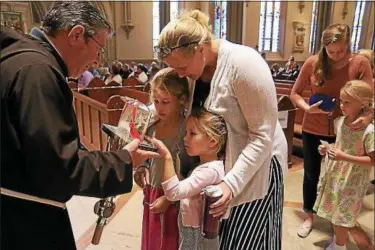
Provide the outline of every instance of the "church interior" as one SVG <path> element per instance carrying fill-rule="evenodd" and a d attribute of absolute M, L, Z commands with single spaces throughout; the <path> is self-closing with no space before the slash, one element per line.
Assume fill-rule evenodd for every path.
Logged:
<path fill-rule="evenodd" d="M 321 33 L 329 25 L 335 23 L 347 24 L 351 29 L 351 53 L 357 53 L 363 49 L 375 51 L 375 36 L 374 31 L 375 3 L 371 1 L 252 1 L 248 2 L 216 1 L 92 1 L 104 14 L 114 28 L 114 35 L 107 40 L 105 50 L 100 61 L 86 67 L 88 71 L 94 69 L 97 74 L 82 86 L 79 79 L 69 79 L 74 96 L 74 101 L 82 146 L 89 150 L 106 150 L 106 135 L 100 130 L 103 123 L 114 125 L 118 123 L 120 112 L 118 95 L 124 95 L 147 103 L 149 99 L 148 84 L 157 70 L 164 66 L 156 57 L 153 47 L 157 44 L 159 34 L 165 25 L 185 11 L 198 9 L 209 15 L 214 37 L 251 47 L 258 51 L 268 64 L 274 80 L 279 102 L 279 119 L 282 124 L 288 143 L 288 151 L 289 169 L 284 181 L 284 192 L 282 250 L 306 250 L 325 249 L 333 236 L 333 229 L 328 221 L 317 217 L 313 230 L 307 238 L 298 238 L 297 231 L 303 216 L 303 200 L 302 187 L 304 171 L 301 134 L 302 130 L 303 111 L 295 107 L 288 98 L 302 66 L 309 56 L 317 53 L 321 45 Z M 114 202 L 116 207 L 113 214 L 107 221 L 99 244 L 95 245 L 91 243 L 98 217 L 94 212 L 94 205 L 99 199 L 75 195 L 67 204 L 77 248 L 81 250 L 104 250 L 141 249 L 142 214 L 143 190 L 134 183 L 131 193 L 116 196 Z M 10 27 L 26 34 L 34 27 L 40 26 L 43 17 L 53 2 L 41 1 L 1 1 L 1 25 Z M 355 250 L 367 250 L 374 249 L 374 184 L 369 184 L 360 215 L 355 227 L 349 229 L 349 242 L 346 249 Z M 302 98 L 309 99 L 311 92 L 304 90 Z M 120 81 L 116 77 L 114 71 L 121 72 Z M 100 92 L 105 85 L 114 87 Z M 373 167 L 370 179 L 374 179 Z M 121 83 L 121 87 L 117 86 L 116 82 Z"/>

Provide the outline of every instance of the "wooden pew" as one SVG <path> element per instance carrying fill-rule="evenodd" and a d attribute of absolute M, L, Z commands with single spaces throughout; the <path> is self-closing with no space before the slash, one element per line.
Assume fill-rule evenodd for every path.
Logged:
<path fill-rule="evenodd" d="M 282 125 L 284 133 L 286 137 L 288 146 L 288 167 L 292 167 L 292 159 L 291 161 L 293 147 L 294 125 L 295 116 L 296 110 L 293 104 L 288 96 L 283 95 L 279 98 L 278 99 L 278 107 L 280 124 Z M 280 115 L 284 113 L 285 115 L 286 113 L 286 120 L 280 120 Z"/>
<path fill-rule="evenodd" d="M 101 125 L 104 123 L 112 125 L 117 125 L 120 117 L 123 105 L 120 96 L 114 96 L 110 98 L 106 104 L 97 101 L 77 92 L 73 92 L 74 100 L 74 106 L 77 118 L 80 136 L 81 143 L 89 150 L 105 150 L 106 146 L 106 138 L 105 134 L 101 130 Z"/>
<path fill-rule="evenodd" d="M 136 99 L 144 103 L 144 104 L 148 104 L 150 101 L 150 97 L 149 93 L 147 93 L 143 91 L 138 90 L 129 88 L 122 88 L 119 93 L 122 96 L 126 96 L 131 98 Z"/>
<path fill-rule="evenodd" d="M 77 92 L 73 92 L 74 100 L 74 106 L 77 118 L 81 143 L 89 150 L 105 150 L 107 138 L 105 134 L 100 130 L 103 123 L 111 125 L 117 125 L 119 121 L 124 103 L 120 95 L 114 95 L 109 97 L 106 103 L 90 98 L 90 97 Z M 144 92 L 126 88 L 119 88 L 118 91 L 123 96 L 127 96 L 147 104 L 149 101 L 149 94 Z M 101 89 L 105 91 L 109 89 Z"/>

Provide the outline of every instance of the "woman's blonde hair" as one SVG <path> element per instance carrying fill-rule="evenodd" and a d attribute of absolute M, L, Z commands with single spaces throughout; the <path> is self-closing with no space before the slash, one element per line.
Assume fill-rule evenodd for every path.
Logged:
<path fill-rule="evenodd" d="M 347 82 L 341 89 L 340 93 L 344 93 L 354 98 L 364 105 L 365 108 L 372 108 L 373 106 L 374 98 L 373 94 L 373 90 L 369 84 L 363 81 L 359 80 L 354 80 Z"/>
<path fill-rule="evenodd" d="M 169 22 L 163 29 L 160 34 L 157 46 L 161 48 L 165 47 L 170 48 L 186 44 L 192 43 L 192 44 L 179 48 L 185 56 L 190 56 L 196 51 L 197 45 L 206 42 L 211 42 L 213 38 L 212 29 L 209 23 L 209 17 L 204 13 L 199 10 L 193 10 L 188 12 L 181 15 L 177 20 Z M 159 54 L 158 55 L 159 60 L 161 60 L 165 57 Z"/>
<path fill-rule="evenodd" d="M 372 71 L 374 71 L 374 51 L 370 49 L 361 49 L 360 51 L 359 49 L 358 55 L 361 55 L 365 57 L 369 60 Z"/>
<path fill-rule="evenodd" d="M 193 119 L 198 129 L 204 133 L 209 137 L 217 142 L 217 146 L 215 151 L 217 154 L 218 158 L 224 157 L 225 153 L 225 149 L 228 131 L 227 130 L 226 124 L 224 120 L 221 116 L 216 115 L 209 112 L 203 108 L 198 109 L 194 109 L 189 117 Z"/>
<path fill-rule="evenodd" d="M 155 91 L 163 91 L 167 92 L 171 96 L 175 96 L 179 100 L 184 97 L 188 100 L 189 96 L 189 92 L 188 81 L 186 77 L 180 78 L 174 69 L 170 68 L 164 68 L 157 72 L 151 82 L 151 102 L 154 98 Z"/>
<path fill-rule="evenodd" d="M 330 44 L 338 42 L 345 41 L 347 46 L 347 52 L 350 53 L 350 41 L 351 35 L 349 26 L 345 24 L 334 24 L 329 26 L 323 31 L 321 41 L 321 47 L 318 53 L 318 59 L 314 65 L 314 74 L 316 75 L 317 83 L 318 85 L 322 85 L 327 78 L 328 80 L 331 75 L 332 67 L 326 50 L 326 46 Z"/>

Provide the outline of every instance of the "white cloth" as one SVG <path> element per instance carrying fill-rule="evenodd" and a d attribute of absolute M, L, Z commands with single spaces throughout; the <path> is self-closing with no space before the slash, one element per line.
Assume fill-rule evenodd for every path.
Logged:
<path fill-rule="evenodd" d="M 211 89 L 204 106 L 209 111 L 223 116 L 227 124 L 228 130 L 228 137 L 226 151 L 225 167 L 226 175 L 223 180 L 232 190 L 234 197 L 229 206 L 235 206 L 262 198 L 267 194 L 270 163 L 272 156 L 276 156 L 283 169 L 284 178 L 287 171 L 287 141 L 278 120 L 277 96 L 274 82 L 267 64 L 257 51 L 251 48 L 222 40 L 219 50 L 216 69 L 211 82 Z M 190 89 L 194 90 L 195 83 L 190 83 Z"/>
<path fill-rule="evenodd" d="M 105 85 L 108 85 L 110 82 L 114 81 L 120 84 L 121 86 L 122 84 L 122 77 L 118 74 L 113 77 L 114 78 L 108 77 L 107 80 L 106 78 Z"/>

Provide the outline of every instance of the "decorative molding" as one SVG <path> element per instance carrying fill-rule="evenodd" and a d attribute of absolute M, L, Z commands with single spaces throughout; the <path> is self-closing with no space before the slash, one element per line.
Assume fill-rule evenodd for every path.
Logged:
<path fill-rule="evenodd" d="M 121 27 L 125 32 L 127 39 L 129 39 L 132 31 L 135 27 L 136 26 L 132 24 L 131 17 L 131 2 L 124 2 L 124 18 L 125 23 L 121 25 Z"/>
<path fill-rule="evenodd" d="M 302 53 L 305 51 L 305 37 L 306 31 L 305 24 L 301 22 L 297 21 L 294 21 L 293 24 L 294 31 L 293 48 L 293 52 L 297 52 Z"/>
<path fill-rule="evenodd" d="M 344 20 L 346 17 L 348 13 L 348 2 L 346 1 L 345 0 L 342 12 L 342 19 Z"/>
<path fill-rule="evenodd" d="M 300 13 L 302 13 L 304 8 L 305 8 L 305 2 L 303 1 L 299 1 L 298 7 L 300 11 Z"/>

